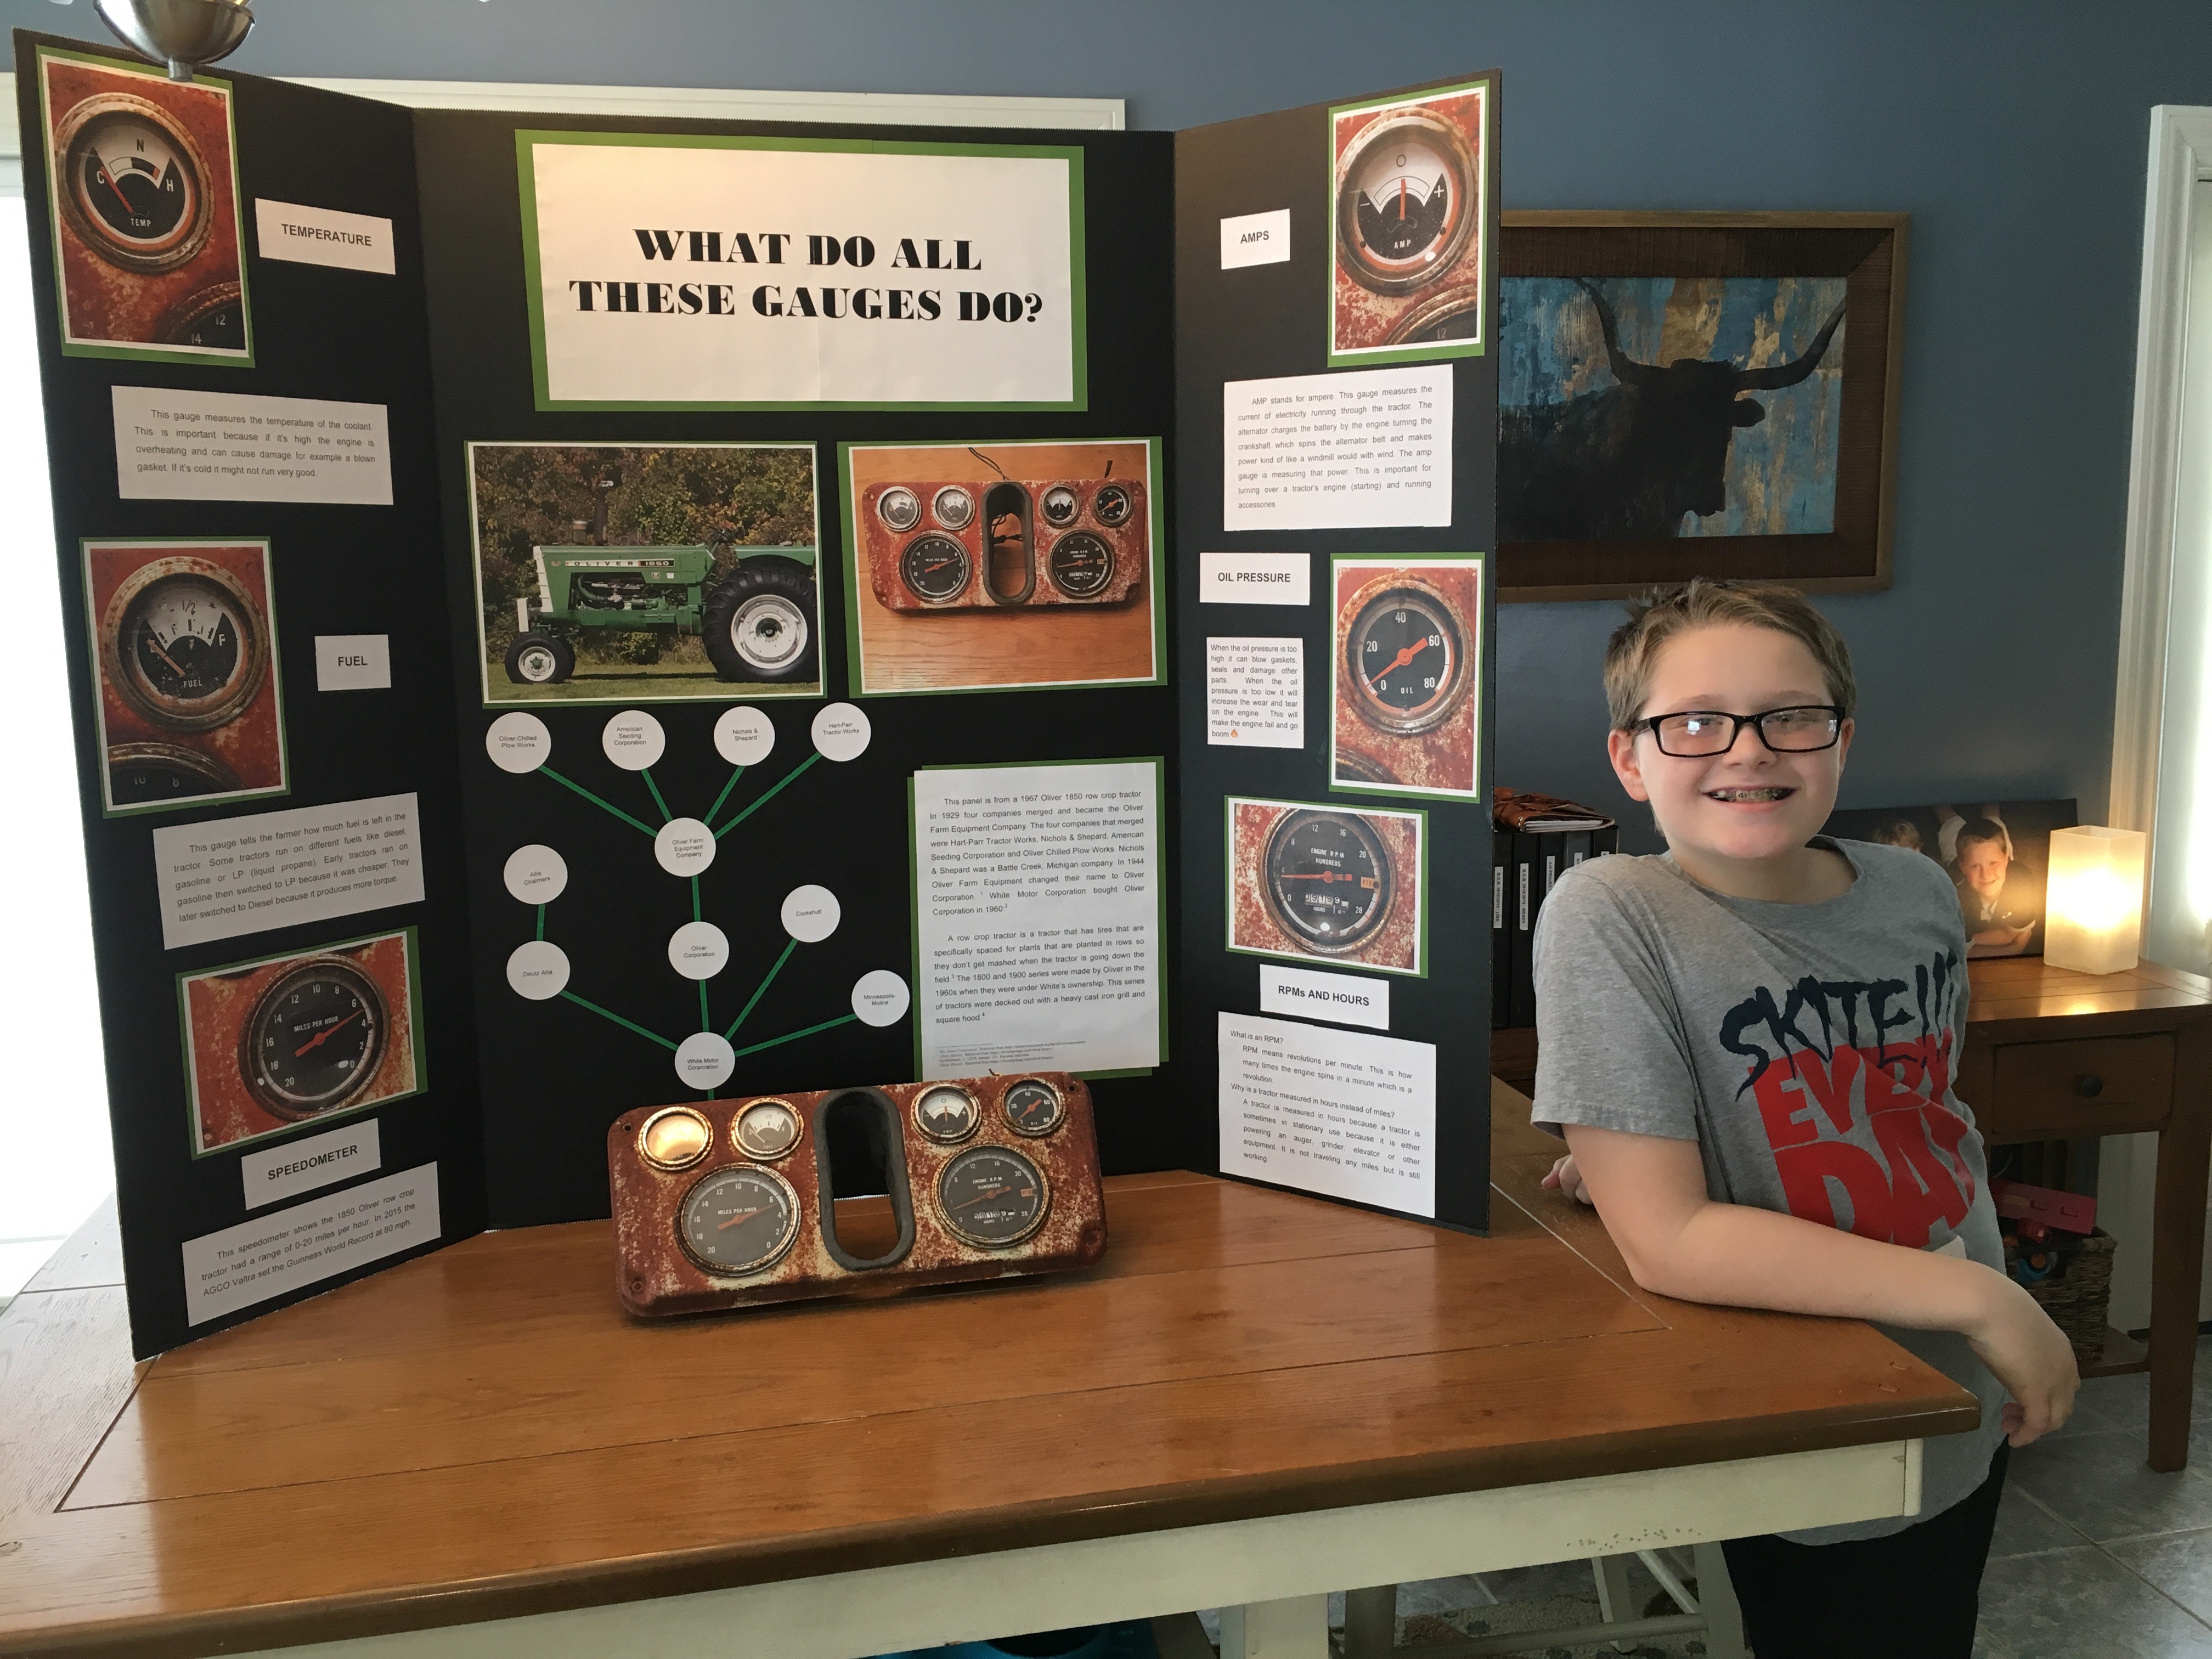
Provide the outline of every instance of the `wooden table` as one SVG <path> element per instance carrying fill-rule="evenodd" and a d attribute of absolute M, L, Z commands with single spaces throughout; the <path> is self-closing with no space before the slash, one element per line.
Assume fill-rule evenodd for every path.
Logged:
<path fill-rule="evenodd" d="M 62 1264 L 0 1316 L 0 1652 L 179 1656 L 340 1641 L 325 1656 L 574 1656 L 698 1650 L 823 1659 L 1203 1607 L 1224 1607 L 1224 1659 L 1322 1659 L 1326 1591 L 1914 1510 L 1923 1438 L 1972 1426 L 1972 1398 L 1863 1325 L 1678 1304 L 1635 1291 L 1597 1221 L 1536 1185 L 1550 1156 L 1518 1096 L 1497 1090 L 1495 1231 L 1485 1240 L 1186 1173 L 1110 1181 L 1111 1249 L 1100 1269 L 1055 1280 L 659 1324 L 629 1322 L 615 1304 L 605 1223 L 489 1234 L 134 1368 L 126 1352 L 121 1292 L 97 1258 Z"/>
<path fill-rule="evenodd" d="M 1954 1085 L 1992 1146 L 2150 1131 L 2159 1136 L 2152 1236 L 2152 1304 L 2149 1344 L 2108 1329 L 2103 1358 L 2082 1366 L 2085 1376 L 2150 1370 L 2148 1463 L 2156 1471 L 2178 1471 L 2187 1465 L 2212 1135 L 2212 979 L 2146 963 L 2130 971 L 2099 976 L 2050 966 L 2039 957 L 1977 959 L 1971 963 L 1967 1038 Z M 1500 1079 L 1523 1090 L 1533 1085 L 1537 1048 L 1533 1027 L 1493 1031 L 1492 1070 Z"/>

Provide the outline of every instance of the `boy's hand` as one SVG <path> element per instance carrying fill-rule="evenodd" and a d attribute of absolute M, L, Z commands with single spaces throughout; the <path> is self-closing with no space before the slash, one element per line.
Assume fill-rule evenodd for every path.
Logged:
<path fill-rule="evenodd" d="M 1594 1202 L 1578 1170 L 1573 1155 L 1570 1153 L 1559 1158 L 1541 1183 L 1544 1188 L 1561 1191 L 1578 1203 L 1594 1207 Z"/>
<path fill-rule="evenodd" d="M 2070 1414 L 2081 1382 L 2070 1344 L 2024 1288 L 1991 1270 L 1988 1312 L 1963 1333 L 1974 1352 L 2006 1388 L 2013 1399 L 2002 1408 L 2002 1422 L 2012 1446 L 2023 1446 L 2063 1425 Z"/>

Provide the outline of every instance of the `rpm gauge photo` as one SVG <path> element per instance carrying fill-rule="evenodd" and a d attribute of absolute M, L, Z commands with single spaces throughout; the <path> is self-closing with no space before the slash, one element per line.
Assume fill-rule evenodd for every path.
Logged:
<path fill-rule="evenodd" d="M 1249 953 L 1309 959 L 1321 958 L 1395 973 L 1425 975 L 1425 814 L 1233 798 L 1228 800 L 1228 949 Z"/>
<path fill-rule="evenodd" d="M 179 983 L 195 1156 L 417 1093 L 424 1086 L 418 970 L 415 933 L 409 929 L 180 976 Z"/>

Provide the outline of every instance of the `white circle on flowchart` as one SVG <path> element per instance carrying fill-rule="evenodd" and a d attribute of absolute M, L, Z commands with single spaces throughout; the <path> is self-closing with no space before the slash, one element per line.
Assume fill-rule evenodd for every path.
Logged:
<path fill-rule="evenodd" d="M 668 958 L 674 969 L 686 978 L 700 981 L 718 975 L 727 964 L 731 950 L 726 935 L 715 925 L 700 921 L 682 925 L 672 933 L 668 948 Z"/>
<path fill-rule="evenodd" d="M 571 968 L 565 952 L 556 945 L 543 940 L 534 940 L 519 946 L 509 957 L 506 972 L 510 987 L 517 994 L 532 1000 L 548 1000 L 560 994 L 568 981 Z"/>
<path fill-rule="evenodd" d="M 761 763 L 773 750 L 775 736 L 774 726 L 762 710 L 749 706 L 735 705 L 725 711 L 717 720 L 713 733 L 715 748 L 723 759 L 733 765 L 749 767 Z"/>
<path fill-rule="evenodd" d="M 533 714 L 514 710 L 499 716 L 490 725 L 486 732 L 486 750 L 495 764 L 508 773 L 520 775 L 532 772 L 548 763 L 550 754 L 550 733 L 544 721 Z"/>
<path fill-rule="evenodd" d="M 658 763 L 665 750 L 665 732 L 658 720 L 644 711 L 630 709 L 617 714 L 610 719 L 603 731 L 602 745 L 608 760 L 625 770 L 641 771 Z"/>
<path fill-rule="evenodd" d="M 514 899 L 527 905 L 541 905 L 550 902 L 564 892 L 568 873 L 564 860 L 557 851 L 543 844 L 529 844 L 515 849 L 506 862 L 502 874 L 506 888 Z"/>
<path fill-rule="evenodd" d="M 850 1002 L 854 1014 L 862 1023 L 875 1027 L 885 1027 L 896 1023 L 905 1016 L 910 1003 L 910 991 L 906 981 L 897 973 L 886 969 L 876 969 L 865 974 L 854 984 Z"/>
<path fill-rule="evenodd" d="M 811 725 L 812 739 L 818 752 L 833 762 L 849 762 L 866 750 L 872 737 L 872 726 L 866 714 L 853 704 L 842 702 L 826 705 L 816 714 Z"/>
<path fill-rule="evenodd" d="M 825 939 L 834 933 L 841 919 L 841 907 L 834 893 L 817 884 L 805 884 L 793 890 L 785 897 L 780 916 L 787 933 L 799 942 L 814 943 Z"/>
<path fill-rule="evenodd" d="M 715 838 L 707 824 L 696 818 L 683 817 L 671 820 L 656 833 L 654 840 L 655 856 L 663 869 L 678 877 L 696 876 L 714 862 L 716 850 Z"/>
<path fill-rule="evenodd" d="M 675 1052 L 674 1065 L 678 1075 L 686 1087 L 703 1091 L 715 1088 L 727 1080 L 733 1072 L 735 1056 L 732 1043 L 717 1033 L 701 1030 L 686 1038 Z"/>

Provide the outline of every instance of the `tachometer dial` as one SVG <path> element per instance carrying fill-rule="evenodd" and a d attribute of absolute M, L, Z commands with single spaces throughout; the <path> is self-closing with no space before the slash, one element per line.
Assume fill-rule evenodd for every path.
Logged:
<path fill-rule="evenodd" d="M 1058 1129 L 1065 1116 L 1065 1103 L 1057 1089 L 1039 1079 L 1024 1079 L 1007 1089 L 1001 1108 L 1007 1124 L 1019 1134 L 1039 1138 Z"/>
<path fill-rule="evenodd" d="M 112 264 L 148 273 L 171 269 L 191 258 L 209 240 L 213 219 L 205 164 L 188 132 L 167 109 L 133 94 L 105 94 L 85 100 L 69 112 L 57 134 L 65 202 L 70 217 L 94 251 Z"/>
<path fill-rule="evenodd" d="M 988 1249 L 1007 1248 L 1030 1237 L 1043 1221 L 1048 1205 L 1048 1190 L 1043 1176 L 1029 1158 L 1010 1148 L 983 1145 L 962 1152 L 947 1164 L 938 1180 L 938 1204 L 941 1218 L 951 1231 L 969 1243 Z"/>
<path fill-rule="evenodd" d="M 180 731 L 205 731 L 234 719 L 258 688 L 262 633 L 248 592 L 230 572 L 204 560 L 178 556 L 157 561 L 132 574 L 110 601 L 106 616 L 111 677 L 123 696 L 156 723 Z"/>
<path fill-rule="evenodd" d="M 1287 814 L 1273 828 L 1263 856 L 1263 884 L 1270 911 L 1288 936 L 1303 949 L 1327 956 L 1356 950 L 1380 931 L 1389 914 L 1395 887 L 1389 854 L 1374 829 L 1358 815 L 1326 811 L 1297 811 Z"/>
<path fill-rule="evenodd" d="M 1042 514 L 1048 523 L 1056 527 L 1066 526 L 1074 520 L 1079 510 L 1079 500 L 1075 491 L 1065 485 L 1055 485 L 1044 491 L 1040 504 Z"/>
<path fill-rule="evenodd" d="M 884 491 L 878 499 L 877 511 L 885 525 L 894 531 L 902 532 L 913 529 L 919 522 L 921 512 L 921 501 L 913 491 L 903 487 L 896 487 Z"/>
<path fill-rule="evenodd" d="M 246 1022 L 242 1039 L 241 1069 L 249 1089 L 259 1103 L 279 1117 L 294 1120 L 307 1118 L 343 1104 L 367 1087 L 382 1059 L 387 1036 L 386 1010 L 380 988 L 353 962 L 343 957 L 316 957 L 289 968 L 262 993 Z"/>
<path fill-rule="evenodd" d="M 940 1144 L 956 1144 L 970 1137 L 981 1124 L 981 1114 L 976 1100 L 966 1089 L 954 1085 L 939 1085 L 925 1090 L 915 1101 L 913 1109 L 915 1125 L 927 1138 Z"/>
<path fill-rule="evenodd" d="M 1385 294 L 1405 293 L 1423 286 L 1450 267 L 1467 240 L 1474 219 L 1475 158 L 1460 130 L 1426 111 L 1409 110 L 1380 117 L 1351 144 L 1340 171 L 1337 233 L 1346 270 L 1364 286 Z"/>
<path fill-rule="evenodd" d="M 678 1240 L 684 1251 L 708 1273 L 723 1276 L 743 1276 L 771 1266 L 788 1250 L 798 1232 L 799 1206 L 793 1190 L 778 1174 L 767 1169 L 740 1165 L 717 1170 L 702 1177 L 684 1199 L 677 1220 Z"/>
<path fill-rule="evenodd" d="M 933 499 L 932 510 L 936 521 L 944 527 L 956 532 L 965 528 L 974 518 L 975 502 L 969 491 L 957 486 L 947 486 L 939 489 Z"/>
<path fill-rule="evenodd" d="M 969 586 L 970 558 L 963 545 L 950 537 L 933 533 L 922 535 L 908 544 L 901 556 L 900 574 L 906 586 L 920 599 L 939 604 L 956 599 Z"/>
<path fill-rule="evenodd" d="M 1113 550 L 1097 536 L 1086 531 L 1074 531 L 1060 537 L 1052 546 L 1048 556 L 1048 572 L 1054 586 L 1070 598 L 1088 599 L 1105 590 L 1114 573 Z"/>
<path fill-rule="evenodd" d="M 1466 623 L 1455 606 L 1424 587 L 1409 584 L 1389 587 L 1364 603 L 1348 630 L 1343 668 L 1348 678 L 1353 706 L 1368 723 L 1392 732 L 1409 734 L 1427 731 L 1442 722 L 1462 702 L 1469 687 Z"/>

